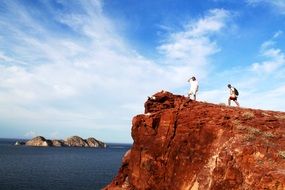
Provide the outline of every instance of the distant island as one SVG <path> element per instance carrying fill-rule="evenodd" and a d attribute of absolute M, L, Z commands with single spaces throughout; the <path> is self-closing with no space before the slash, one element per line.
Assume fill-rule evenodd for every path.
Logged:
<path fill-rule="evenodd" d="M 78 136 L 74 136 L 70 137 L 65 140 L 53 140 L 45 139 L 45 138 L 41 136 L 38 136 L 26 142 L 18 141 L 14 144 L 17 145 L 33 146 L 38 147 L 84 147 L 101 148 L 105 148 L 107 147 L 106 143 L 103 142 L 91 137 L 87 139 L 82 139 L 82 138 Z"/>

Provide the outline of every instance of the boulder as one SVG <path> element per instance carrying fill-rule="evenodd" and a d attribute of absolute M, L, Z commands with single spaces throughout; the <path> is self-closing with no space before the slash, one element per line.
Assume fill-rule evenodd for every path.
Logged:
<path fill-rule="evenodd" d="M 89 147 L 96 147 L 105 148 L 106 146 L 106 144 L 92 137 L 91 137 L 87 139 L 86 140 L 86 141 Z"/>
<path fill-rule="evenodd" d="M 88 147 L 88 145 L 86 141 L 80 137 L 78 136 L 74 136 L 67 138 L 64 142 L 64 143 L 66 146 L 79 147 Z"/>
<path fill-rule="evenodd" d="M 50 146 L 52 145 L 50 140 L 46 140 L 45 138 L 41 136 L 38 136 L 30 140 L 25 143 L 26 146 L 40 146 L 45 147 Z"/>
<path fill-rule="evenodd" d="M 16 141 L 15 144 L 15 146 L 25 145 L 25 142 L 20 141 Z"/>
<path fill-rule="evenodd" d="M 51 140 L 52 144 L 52 146 L 56 147 L 60 147 L 64 146 L 64 141 L 60 140 Z"/>

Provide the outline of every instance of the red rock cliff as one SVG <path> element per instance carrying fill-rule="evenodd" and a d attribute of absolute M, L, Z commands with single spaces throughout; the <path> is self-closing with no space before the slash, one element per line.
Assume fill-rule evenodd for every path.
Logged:
<path fill-rule="evenodd" d="M 165 92 L 161 92 L 156 94 L 145 103 L 145 114 L 134 116 L 132 124 L 132 135 L 134 142 L 132 147 L 123 158 L 123 162 L 118 174 L 104 190 L 134 189 L 143 190 L 147 189 L 152 190 L 205 190 L 209 189 L 218 190 L 242 189 L 247 190 L 259 190 L 264 189 L 285 190 L 285 113 L 279 112 L 245 109 L 192 101 L 184 97 Z"/>

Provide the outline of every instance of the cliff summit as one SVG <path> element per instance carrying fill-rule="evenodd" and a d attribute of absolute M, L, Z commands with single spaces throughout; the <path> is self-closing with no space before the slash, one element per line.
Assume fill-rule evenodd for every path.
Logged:
<path fill-rule="evenodd" d="M 192 101 L 185 97 L 162 91 L 154 95 L 145 102 L 145 113 L 134 117 L 132 123 L 132 137 L 134 141 L 132 148 L 126 153 L 122 161 L 122 165 L 117 175 L 104 190 L 147 190 L 235 190 L 258 190 L 262 189 L 279 190 L 285 190 L 285 113 L 232 107 Z"/>

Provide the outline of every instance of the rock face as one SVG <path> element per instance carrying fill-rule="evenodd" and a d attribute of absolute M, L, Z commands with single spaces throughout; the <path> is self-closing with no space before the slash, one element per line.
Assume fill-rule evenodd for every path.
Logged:
<path fill-rule="evenodd" d="M 102 147 L 106 148 L 106 144 L 102 142 L 97 140 L 94 138 L 89 138 L 86 140 L 86 144 L 87 143 L 89 147 Z"/>
<path fill-rule="evenodd" d="M 25 143 L 26 146 L 48 146 L 61 147 L 65 146 L 72 147 L 88 147 L 105 148 L 108 146 L 104 143 L 91 137 L 86 140 L 85 140 L 78 136 L 73 136 L 66 139 L 65 141 L 61 140 L 48 140 L 41 136 L 39 136 L 30 140 Z"/>
<path fill-rule="evenodd" d="M 279 190 L 285 190 L 285 113 L 232 107 L 192 101 L 182 96 L 174 95 L 168 92 L 161 92 L 156 94 L 145 103 L 145 113 L 134 117 L 132 123 L 132 135 L 134 142 L 132 147 L 125 155 L 120 169 L 117 176 L 113 180 L 104 190 L 111 190 L 123 189 L 130 190 L 224 190 L 258 190 L 262 189 Z"/>
<path fill-rule="evenodd" d="M 51 140 L 52 144 L 52 146 L 59 147 L 65 146 L 64 145 L 64 141 L 60 140 Z"/>
<path fill-rule="evenodd" d="M 74 136 L 67 138 L 65 142 L 64 141 L 65 145 L 69 146 L 78 147 L 88 147 L 88 145 L 81 137 L 77 136 Z"/>
<path fill-rule="evenodd" d="M 30 140 L 25 143 L 26 146 L 42 146 L 44 147 L 51 146 L 51 142 L 50 141 L 45 139 L 45 138 L 41 136 L 38 136 Z"/>
<path fill-rule="evenodd" d="M 14 145 L 16 146 L 25 145 L 25 142 L 20 141 L 16 141 Z"/>

